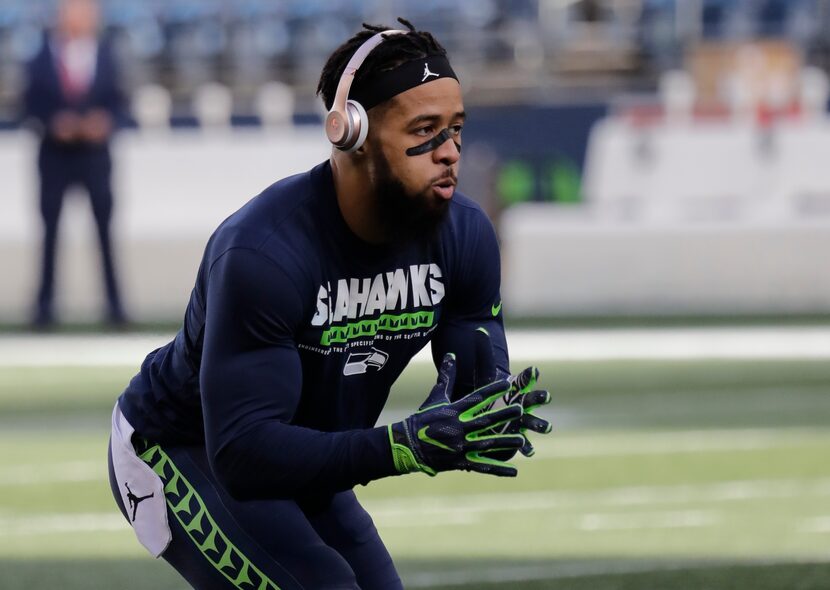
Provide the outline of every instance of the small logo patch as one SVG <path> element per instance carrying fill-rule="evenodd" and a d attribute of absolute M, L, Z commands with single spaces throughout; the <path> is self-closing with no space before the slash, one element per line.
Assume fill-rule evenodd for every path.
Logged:
<path fill-rule="evenodd" d="M 136 514 L 139 503 L 154 496 L 154 493 L 145 496 L 139 497 L 134 494 L 131 490 L 128 483 L 125 482 L 125 486 L 127 489 L 127 497 L 129 506 L 132 510 L 132 522 L 135 522 Z"/>
<path fill-rule="evenodd" d="M 346 376 L 361 374 L 365 374 L 370 367 L 379 371 L 384 367 L 389 357 L 388 353 L 386 353 L 373 347 L 370 352 L 360 353 L 351 353 L 347 359 L 342 373 Z"/>
<path fill-rule="evenodd" d="M 492 316 L 495 317 L 499 314 L 502 308 L 502 303 L 501 301 L 496 305 L 492 305 L 491 310 Z"/>
<path fill-rule="evenodd" d="M 453 451 L 452 448 L 436 440 L 429 436 L 426 432 L 429 427 L 428 425 L 421 428 L 417 433 L 418 438 L 422 441 L 435 446 L 449 451 Z"/>
<path fill-rule="evenodd" d="M 428 65 L 425 61 L 425 64 L 423 76 L 421 83 L 422 82 L 424 82 L 429 76 L 439 77 L 439 74 L 433 73 L 429 70 Z"/>

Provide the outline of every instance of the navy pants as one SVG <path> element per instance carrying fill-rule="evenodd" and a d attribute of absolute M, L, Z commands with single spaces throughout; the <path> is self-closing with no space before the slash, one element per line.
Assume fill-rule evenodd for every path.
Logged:
<path fill-rule="evenodd" d="M 38 164 L 40 180 L 40 208 L 44 230 L 40 287 L 37 298 L 37 313 L 39 318 L 50 320 L 53 314 L 54 277 L 58 230 L 58 224 L 66 191 L 73 186 L 79 186 L 85 189 L 89 196 L 95 221 L 102 259 L 103 274 L 110 319 L 119 320 L 124 317 L 115 273 L 110 234 L 110 225 L 113 203 L 111 188 L 111 157 L 107 148 L 101 147 L 71 149 L 55 147 L 45 142 L 41 147 Z"/>
<path fill-rule="evenodd" d="M 286 500 L 238 501 L 231 498 L 213 476 L 203 446 L 177 446 L 163 447 L 136 441 L 137 449 L 164 481 L 168 518 L 172 532 L 172 541 L 162 556 L 197 590 L 229 589 L 276 590 L 324 589 L 329 590 L 357 590 L 403 589 L 402 583 L 370 517 L 350 491 L 308 501 Z M 112 491 L 121 512 L 129 520 L 115 479 L 110 455 L 109 474 Z"/>

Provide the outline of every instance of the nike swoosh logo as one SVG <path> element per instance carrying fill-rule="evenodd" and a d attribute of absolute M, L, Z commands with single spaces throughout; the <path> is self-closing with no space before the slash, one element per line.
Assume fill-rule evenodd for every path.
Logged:
<path fill-rule="evenodd" d="M 453 451 L 452 448 L 428 436 L 426 433 L 428 426 L 425 426 L 418 430 L 417 435 L 420 440 L 427 443 L 449 451 Z"/>
<path fill-rule="evenodd" d="M 500 312 L 502 308 L 502 302 L 500 301 L 497 305 L 493 305 L 491 308 L 491 312 L 493 317 L 497 317 Z"/>

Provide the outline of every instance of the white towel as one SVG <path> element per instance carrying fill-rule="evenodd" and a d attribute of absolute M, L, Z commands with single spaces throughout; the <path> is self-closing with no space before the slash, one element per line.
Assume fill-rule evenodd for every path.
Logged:
<path fill-rule="evenodd" d="M 172 536 L 168 521 L 163 481 L 136 453 L 131 441 L 131 437 L 135 430 L 123 415 L 116 401 L 112 416 L 111 453 L 116 482 L 129 520 L 140 543 L 155 557 L 159 557 L 170 543 Z"/>

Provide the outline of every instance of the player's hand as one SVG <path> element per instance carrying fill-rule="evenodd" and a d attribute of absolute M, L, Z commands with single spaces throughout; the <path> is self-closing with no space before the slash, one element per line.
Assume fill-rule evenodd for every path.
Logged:
<path fill-rule="evenodd" d="M 394 462 L 400 473 L 421 471 L 433 476 L 439 471 L 456 470 L 473 471 L 500 476 L 516 476 L 517 469 L 507 462 L 525 443 L 524 437 L 516 433 L 500 433 L 495 431 L 521 418 L 524 411 L 519 404 L 513 403 L 494 409 L 494 403 L 509 393 L 511 386 L 507 379 L 498 379 L 451 403 L 449 397 L 455 378 L 455 355 L 449 353 L 443 357 L 437 382 L 426 400 L 415 414 L 388 427 Z M 498 460 L 484 453 L 488 451 L 500 453 Z"/>
<path fill-rule="evenodd" d="M 502 434 L 520 434 L 524 439 L 521 454 L 530 457 L 536 452 L 526 434 L 529 431 L 546 434 L 552 431 L 551 424 L 533 413 L 536 409 L 551 402 L 549 391 L 536 389 L 540 370 L 535 367 L 528 367 L 518 374 L 506 376 L 510 384 L 510 389 L 501 399 L 496 401 L 494 406 L 517 404 L 524 408 L 520 419 L 498 428 L 494 432 Z M 504 376 L 497 366 L 491 340 L 487 331 L 480 327 L 474 333 L 476 365 L 474 382 L 491 380 Z M 487 456 L 498 459 L 503 459 L 502 453 L 490 451 Z"/>
<path fill-rule="evenodd" d="M 522 454 L 529 457 L 536 452 L 526 435 L 528 431 L 544 434 L 551 432 L 552 426 L 550 422 L 536 416 L 533 412 L 540 407 L 550 403 L 551 397 L 549 391 L 536 389 L 539 375 L 538 368 L 530 366 L 517 375 L 508 377 L 511 387 L 503 399 L 504 404 L 519 404 L 524 409 L 521 419 L 508 424 L 502 429 L 502 433 L 520 433 L 526 441 L 521 449 Z"/>

